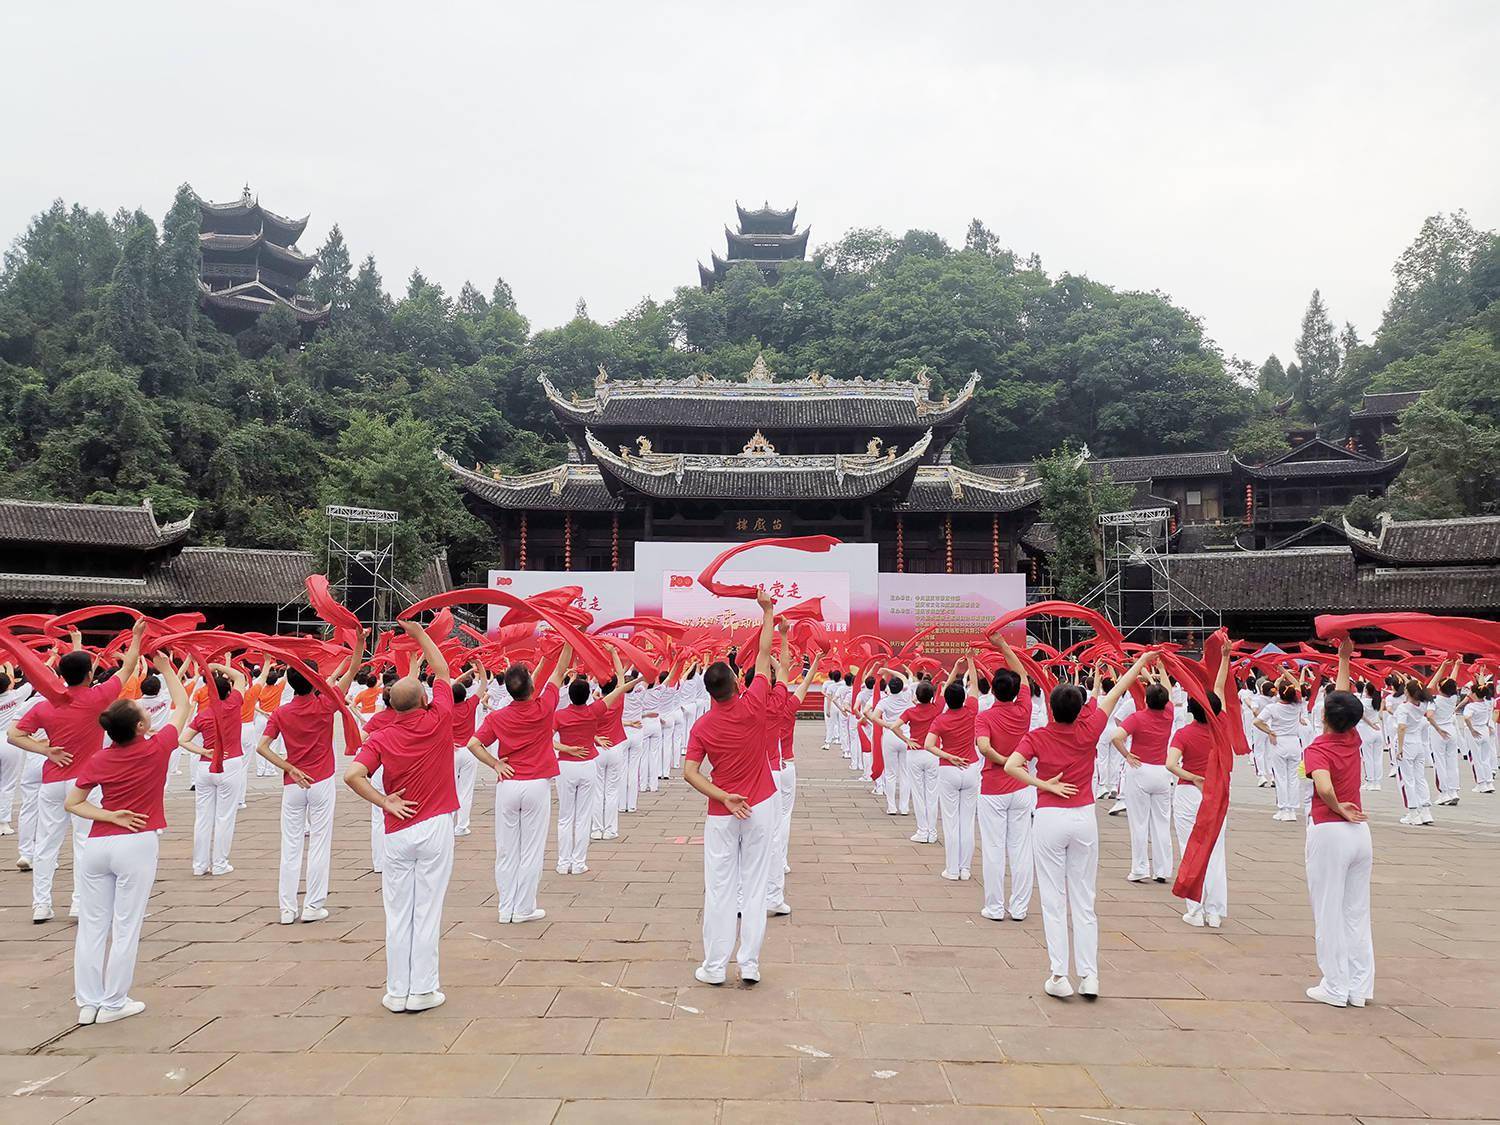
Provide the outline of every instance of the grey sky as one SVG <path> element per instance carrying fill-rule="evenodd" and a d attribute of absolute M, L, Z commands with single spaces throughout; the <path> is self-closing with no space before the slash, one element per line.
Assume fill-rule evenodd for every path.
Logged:
<path fill-rule="evenodd" d="M 184 179 L 211 199 L 233 198 L 247 179 L 271 209 L 313 217 L 301 247 L 310 252 L 337 220 L 357 258 L 374 252 L 389 289 L 400 291 L 413 265 L 449 288 L 506 277 L 535 328 L 568 320 L 579 295 L 601 321 L 696 279 L 695 261 L 718 249 L 735 201 L 799 204 L 816 246 L 856 226 L 924 227 L 957 242 L 975 215 L 1019 252 L 1038 252 L 1049 272 L 1077 271 L 1120 287 L 1159 288 L 1200 317 L 1225 351 L 1258 361 L 1273 349 L 1286 357 L 1311 289 L 1321 288 L 1335 318 L 1372 333 L 1389 290 L 1391 263 L 1428 213 L 1465 207 L 1477 226 L 1500 227 L 1500 86 L 1494 72 L 1500 5 L 1484 3 L 1033 4 L 913 2 L 848 4 L 323 2 L 235 4 L 13 1 L 0 14 L 6 167 L 0 178 L 0 237 L 7 241 L 55 196 L 105 210 L 140 205 L 159 218 Z"/>

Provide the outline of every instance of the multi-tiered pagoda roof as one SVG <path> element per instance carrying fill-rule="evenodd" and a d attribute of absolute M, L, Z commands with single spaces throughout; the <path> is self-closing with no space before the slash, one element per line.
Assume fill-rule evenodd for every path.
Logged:
<path fill-rule="evenodd" d="M 246 187 L 239 201 L 214 203 L 200 199 L 200 286 L 203 306 L 228 329 L 242 328 L 264 312 L 279 305 L 289 308 L 302 324 L 315 324 L 325 321 L 330 309 L 297 292 L 313 268 L 314 259 L 296 250 L 295 243 L 307 226 L 308 218 L 290 219 L 263 208 Z"/>
<path fill-rule="evenodd" d="M 726 256 L 712 255 L 710 268 L 699 264 L 700 282 L 705 290 L 710 289 L 723 280 L 729 269 L 739 263 L 755 264 L 768 278 L 775 276 L 786 261 L 805 260 L 810 229 L 805 225 L 800 231 L 795 228 L 797 205 L 786 211 L 772 209 L 767 202 L 761 209 L 745 209 L 737 201 L 738 231 L 725 226 Z"/>

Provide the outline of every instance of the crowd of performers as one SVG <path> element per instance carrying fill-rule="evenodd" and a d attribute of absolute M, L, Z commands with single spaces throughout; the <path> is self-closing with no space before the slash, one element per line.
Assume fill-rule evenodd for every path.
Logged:
<path fill-rule="evenodd" d="M 34 922 L 54 919 L 54 873 L 71 834 L 78 1022 L 108 1023 L 145 1010 L 129 993 L 165 821 L 164 791 L 187 760 L 194 803 L 192 874 L 226 877 L 249 770 L 282 775 L 281 850 L 276 908 L 282 925 L 328 918 L 334 809 L 340 781 L 371 805 L 370 865 L 381 874 L 386 924 L 386 1009 L 406 1013 L 440 1006 L 439 935 L 456 840 L 468 836 L 478 779 L 494 777 L 496 918 L 504 924 L 534 923 L 555 794 L 556 873 L 567 878 L 588 872 L 590 841 L 617 838 L 622 820 L 676 771 L 705 797 L 702 983 L 724 984 L 733 958 L 742 983 L 757 983 L 767 918 L 791 913 L 785 884 L 796 782 L 793 731 L 811 686 L 820 686 L 825 751 L 840 751 L 893 816 L 913 816 L 912 842 L 943 845 L 942 878 L 969 881 L 977 839 L 982 858 L 984 919 L 1022 921 L 1039 893 L 1049 968 L 1044 991 L 1055 997 L 1100 995 L 1096 899 L 1101 798 L 1129 818 L 1130 883 L 1173 883 L 1189 926 L 1219 928 L 1229 911 L 1224 831 L 1235 756 L 1276 792 L 1276 821 L 1306 820 L 1306 863 L 1321 980 L 1306 991 L 1314 1001 L 1360 1008 L 1375 995 L 1369 895 L 1373 852 L 1363 801 L 1394 770 L 1411 826 L 1433 824 L 1432 806 L 1459 802 L 1459 761 L 1467 761 L 1477 793 L 1492 793 L 1496 751 L 1492 659 L 1500 650 L 1495 624 L 1406 613 L 1318 619 L 1323 644 L 1267 654 L 1214 633 L 1200 657 L 1130 643 L 1096 613 L 1064 603 L 1041 603 L 999 618 L 950 663 L 921 654 L 921 634 L 897 650 L 874 637 L 837 637 L 822 625 L 818 599 L 778 612 L 765 591 L 718 581 L 717 568 L 755 542 L 725 552 L 698 579 L 720 597 L 755 599 L 761 620 L 734 632 L 641 617 L 600 624 L 574 605 L 575 587 L 524 600 L 496 590 L 456 590 L 409 607 L 400 626 L 372 640 L 315 576 L 308 595 L 332 636 L 272 637 L 204 629 L 196 613 L 158 621 L 121 606 L 0 620 L 0 835 L 8 835 L 20 791 L 19 869 L 31 872 Z M 1084 621 L 1095 636 L 1064 651 L 1011 642 L 1026 619 L 1050 615 Z M 452 605 L 501 605 L 501 627 L 488 636 L 454 623 Z M 135 625 L 91 650 L 79 628 L 126 613 Z M 1354 650 L 1349 632 L 1378 625 L 1406 643 Z M 826 550 L 832 539 L 762 541 L 802 550 Z"/>

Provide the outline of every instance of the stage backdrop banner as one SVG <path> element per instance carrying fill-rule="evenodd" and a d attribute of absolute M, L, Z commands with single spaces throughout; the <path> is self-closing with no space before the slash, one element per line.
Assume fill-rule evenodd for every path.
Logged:
<path fill-rule="evenodd" d="M 1025 576 L 1019 573 L 953 574 L 879 574 L 879 635 L 895 644 L 934 624 L 940 628 L 920 643 L 924 653 L 941 658 L 964 650 L 964 641 L 1003 614 L 1026 604 Z M 1014 644 L 1025 643 L 1024 626 L 1019 622 L 1005 636 Z"/>
<path fill-rule="evenodd" d="M 825 623 L 831 633 L 872 632 L 877 621 L 878 549 L 875 544 L 841 544 L 822 554 L 782 548 L 761 548 L 734 559 L 717 577 L 724 582 L 761 586 L 772 593 L 779 611 L 814 597 L 822 597 Z M 651 542 L 637 543 L 635 555 L 635 609 L 638 614 L 659 615 L 688 624 L 720 624 L 733 629 L 759 620 L 759 611 L 750 599 L 718 598 L 696 582 L 696 575 L 725 549 L 722 542 Z"/>
<path fill-rule="evenodd" d="M 635 577 L 631 571 L 594 571 L 490 570 L 488 586 L 524 598 L 565 586 L 581 586 L 584 593 L 572 603 L 593 614 L 595 622 L 602 623 L 633 616 L 635 601 Z M 488 616 L 488 630 L 495 631 L 500 618 L 507 611 L 505 607 L 490 606 Z"/>

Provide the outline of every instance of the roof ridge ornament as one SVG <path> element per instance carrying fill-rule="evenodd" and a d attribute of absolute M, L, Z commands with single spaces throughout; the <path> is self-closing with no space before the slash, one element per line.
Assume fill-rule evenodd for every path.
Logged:
<path fill-rule="evenodd" d="M 594 382 L 595 387 L 602 387 L 608 383 L 609 377 L 608 371 L 603 363 L 600 363 L 597 368 L 597 373 Z"/>
<path fill-rule="evenodd" d="M 752 437 L 744 446 L 742 450 L 742 456 L 766 457 L 777 456 L 777 450 L 765 436 L 761 430 L 757 429 Z"/>
<path fill-rule="evenodd" d="M 747 382 L 754 384 L 768 384 L 774 382 L 774 377 L 765 360 L 763 352 L 759 352 L 747 376 Z"/>

